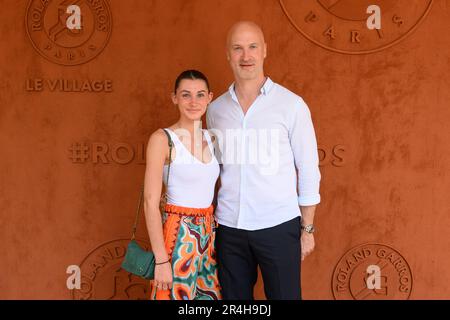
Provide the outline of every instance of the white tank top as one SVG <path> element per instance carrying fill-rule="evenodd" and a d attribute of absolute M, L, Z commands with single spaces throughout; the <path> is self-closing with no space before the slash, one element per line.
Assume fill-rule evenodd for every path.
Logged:
<path fill-rule="evenodd" d="M 173 143 L 173 147 L 176 151 L 175 158 L 170 167 L 169 185 L 167 187 L 166 183 L 167 179 L 168 165 L 164 165 L 163 174 L 163 179 L 167 192 L 167 203 L 179 206 L 193 208 L 206 208 L 211 205 L 214 195 L 215 185 L 220 172 L 219 164 L 214 154 L 214 150 L 212 145 L 211 138 L 207 130 L 202 130 L 212 157 L 210 163 L 203 163 L 191 154 L 191 153 L 172 130 L 166 128 L 172 139 Z"/>

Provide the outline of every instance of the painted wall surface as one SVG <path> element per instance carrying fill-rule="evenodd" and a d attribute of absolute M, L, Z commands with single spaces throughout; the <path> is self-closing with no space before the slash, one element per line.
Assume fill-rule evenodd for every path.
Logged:
<path fill-rule="evenodd" d="M 318 139 L 322 178 L 321 187 L 322 201 L 316 212 L 316 249 L 301 266 L 304 299 L 450 299 L 449 213 L 450 167 L 450 67 L 450 0 L 387 1 L 275 0 L 71 0 L 0 0 L 0 253 L 0 299 L 142 299 L 148 297 L 148 283 L 131 276 L 119 268 L 131 230 L 145 167 L 144 151 L 150 134 L 158 128 L 168 126 L 177 119 L 177 109 L 169 101 L 174 79 L 182 70 L 194 68 L 203 71 L 209 78 L 216 97 L 225 91 L 233 79 L 224 54 L 227 29 L 239 19 L 252 20 L 262 26 L 269 48 L 264 70 L 273 80 L 302 96 L 310 108 Z M 83 26 L 81 30 L 69 30 L 65 24 L 68 17 L 64 10 L 71 4 L 79 5 Z M 81 268 L 81 290 L 68 290 L 66 269 L 73 264 Z M 381 29 L 369 30 L 366 24 L 368 6 L 374 4 L 381 8 Z M 139 239 L 149 243 L 142 216 Z M 261 278 L 254 292 L 258 299 L 264 298 Z"/>

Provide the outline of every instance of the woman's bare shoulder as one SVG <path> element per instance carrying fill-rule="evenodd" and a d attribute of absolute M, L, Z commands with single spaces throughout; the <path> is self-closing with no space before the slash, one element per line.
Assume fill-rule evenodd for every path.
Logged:
<path fill-rule="evenodd" d="M 167 143 L 168 139 L 166 134 L 163 129 L 157 129 L 157 130 L 153 132 L 150 136 L 148 144 L 151 145 L 156 146 L 160 146 L 167 145 Z"/>

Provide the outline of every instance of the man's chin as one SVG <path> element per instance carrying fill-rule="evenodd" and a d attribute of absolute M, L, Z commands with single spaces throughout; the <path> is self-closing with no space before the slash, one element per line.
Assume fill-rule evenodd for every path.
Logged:
<path fill-rule="evenodd" d="M 257 79 L 257 73 L 253 71 L 251 72 L 238 72 L 235 77 L 241 80 L 253 80 Z"/>

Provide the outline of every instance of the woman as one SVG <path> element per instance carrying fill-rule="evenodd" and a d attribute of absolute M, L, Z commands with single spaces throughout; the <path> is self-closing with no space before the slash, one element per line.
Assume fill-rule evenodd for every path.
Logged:
<path fill-rule="evenodd" d="M 200 71 L 189 70 L 181 73 L 176 80 L 172 101 L 178 107 L 180 115 L 177 122 L 164 130 L 160 129 L 154 132 L 150 137 L 147 149 L 147 165 L 145 174 L 144 205 L 146 220 L 153 252 L 156 260 L 155 275 L 151 285 L 151 299 L 164 300 L 221 299 L 220 289 L 217 277 L 217 269 L 215 249 L 215 223 L 212 204 L 215 186 L 219 173 L 219 165 L 214 155 L 211 139 L 207 131 L 202 129 L 201 119 L 213 97 L 207 79 Z M 162 217 L 159 209 L 162 186 L 162 180 L 166 184 L 170 161 L 169 183 L 166 185 L 167 203 Z M 169 148 L 168 133 L 174 146 Z"/>

